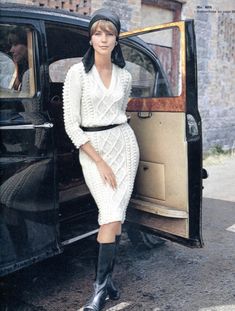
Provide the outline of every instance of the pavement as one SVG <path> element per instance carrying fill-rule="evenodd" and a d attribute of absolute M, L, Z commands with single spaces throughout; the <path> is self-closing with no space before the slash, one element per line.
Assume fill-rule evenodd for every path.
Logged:
<path fill-rule="evenodd" d="M 218 156 L 210 157 L 204 161 L 203 166 L 207 171 L 209 176 L 203 182 L 204 187 L 203 194 L 204 197 L 209 198 L 227 201 L 234 202 L 235 205 L 235 155 L 226 156 L 222 155 Z"/>

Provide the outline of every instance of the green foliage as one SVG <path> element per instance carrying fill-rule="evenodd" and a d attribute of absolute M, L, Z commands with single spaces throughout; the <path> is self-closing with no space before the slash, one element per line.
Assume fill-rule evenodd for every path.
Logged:
<path fill-rule="evenodd" d="M 219 145 L 215 145 L 211 150 L 212 155 L 219 155 L 227 153 L 225 152 L 227 151 L 224 151 L 222 147 Z"/>
<path fill-rule="evenodd" d="M 208 160 L 210 158 L 220 158 L 224 156 L 231 155 L 231 150 L 224 150 L 221 145 L 216 144 L 216 145 L 209 150 L 207 152 L 203 153 L 203 160 Z"/>

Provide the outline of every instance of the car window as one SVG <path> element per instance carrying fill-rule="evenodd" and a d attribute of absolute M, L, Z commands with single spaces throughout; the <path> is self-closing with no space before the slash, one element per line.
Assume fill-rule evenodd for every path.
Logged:
<path fill-rule="evenodd" d="M 82 56 L 83 56 L 88 48 L 89 44 L 89 40 L 85 32 L 78 29 L 78 27 L 66 26 L 58 24 L 46 23 L 46 30 L 48 50 L 49 64 L 49 71 L 50 83 L 63 83 L 67 72 L 70 67 L 74 64 L 81 61 Z"/>
<path fill-rule="evenodd" d="M 178 88 L 178 82 L 175 82 L 172 72 L 172 68 L 177 66 L 171 64 L 172 60 L 168 55 L 172 55 L 172 50 L 170 53 L 168 47 L 162 48 L 161 44 L 154 44 L 147 39 L 147 41 L 153 54 L 155 53 L 155 58 L 147 53 L 144 47 L 140 45 L 140 41 L 138 38 L 138 44 L 132 41 L 127 40 L 123 40 L 121 44 L 124 57 L 126 61 L 126 68 L 132 75 L 132 97 L 167 97 L 173 95 L 172 88 L 175 89 L 175 83 Z M 45 23 L 46 31 L 48 51 L 49 69 L 49 77 L 51 98 L 55 95 L 61 99 L 61 89 L 68 69 L 74 64 L 80 62 L 83 56 L 89 47 L 89 39 L 86 32 L 76 27 L 56 23 Z M 177 89 L 175 93 L 179 92 Z M 166 58 L 166 53 L 168 53 Z"/>
<path fill-rule="evenodd" d="M 156 74 L 153 64 L 150 58 L 134 47 L 126 44 L 121 45 L 124 58 L 125 58 L 127 70 L 132 74 L 132 90 L 131 97 L 150 97 L 154 96 L 154 89 Z"/>
<path fill-rule="evenodd" d="M 180 52 L 180 32 L 178 27 L 171 27 L 173 28 L 163 29 L 162 30 L 144 34 L 138 37 L 146 42 L 151 50 L 155 55 L 159 61 L 161 69 L 157 78 L 157 83 L 156 88 L 158 97 L 167 96 L 179 96 L 182 90 L 180 70 L 181 63 Z M 168 93 L 167 95 L 166 88 L 167 83 Z"/>
<path fill-rule="evenodd" d="M 33 97 L 35 93 L 35 85 L 34 62 L 34 33 L 33 29 L 26 25 L 25 26 L 2 24 L 0 26 L 0 98 L 12 98 L 16 97 L 25 98 Z"/>
<path fill-rule="evenodd" d="M 128 43 L 127 39 L 124 39 L 122 45 L 123 54 L 127 63 L 127 67 L 132 74 L 133 80 L 133 86 L 132 97 L 166 97 L 179 96 L 182 91 L 180 69 L 181 64 L 180 53 L 180 31 L 176 26 L 171 28 L 163 29 L 137 36 L 132 36 L 132 44 Z M 145 47 L 140 48 L 140 39 L 145 42 Z M 147 43 L 148 53 L 145 49 Z M 136 39 L 137 45 L 133 44 Z"/>

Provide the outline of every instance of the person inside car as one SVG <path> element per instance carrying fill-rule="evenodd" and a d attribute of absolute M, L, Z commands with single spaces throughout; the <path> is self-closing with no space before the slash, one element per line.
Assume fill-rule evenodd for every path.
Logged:
<path fill-rule="evenodd" d="M 80 63 L 72 66 L 69 70 L 65 79 L 63 92 L 64 106 L 64 120 L 66 132 L 80 152 L 79 157 L 86 183 L 96 202 L 99 212 L 98 222 L 100 226 L 97 239 L 99 246 L 99 251 L 93 295 L 85 306 L 84 311 L 93 310 L 98 311 L 102 309 L 107 297 L 114 300 L 119 298 L 120 294 L 114 285 L 112 277 L 117 249 L 121 234 L 121 228 L 126 216 L 126 211 L 131 195 L 139 161 L 139 150 L 135 135 L 127 121 L 126 109 L 131 89 L 132 78 L 129 72 L 124 68 L 125 64 L 118 38 L 120 30 L 120 21 L 117 15 L 106 9 L 100 9 L 93 14 L 89 25 L 90 47 Z"/>
<path fill-rule="evenodd" d="M 16 65 L 17 74 L 13 84 L 13 89 L 17 91 L 27 91 L 29 88 L 28 82 L 29 84 L 28 57 L 27 36 L 27 32 L 21 28 L 20 27 L 16 27 L 10 32 L 8 40 L 11 47 L 10 48 L 10 53 L 14 62 Z"/>

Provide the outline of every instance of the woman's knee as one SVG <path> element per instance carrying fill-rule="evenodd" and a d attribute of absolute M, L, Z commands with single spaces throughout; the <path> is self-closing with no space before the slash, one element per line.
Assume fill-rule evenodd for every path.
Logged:
<path fill-rule="evenodd" d="M 106 225 L 109 225 L 109 228 L 115 232 L 115 233 L 120 229 L 121 223 L 120 221 L 114 221 L 116 222 L 112 222 Z"/>
<path fill-rule="evenodd" d="M 111 222 L 106 224 L 101 225 L 101 228 L 109 230 L 114 231 L 120 226 L 121 222 L 117 222 L 119 221 L 115 222 Z"/>
<path fill-rule="evenodd" d="M 121 228 L 121 222 L 119 221 L 115 221 L 117 222 L 112 222 L 105 224 L 104 224 L 100 226 L 100 230 L 103 232 L 112 232 L 110 233 L 117 235 L 115 234 L 120 234 Z"/>

